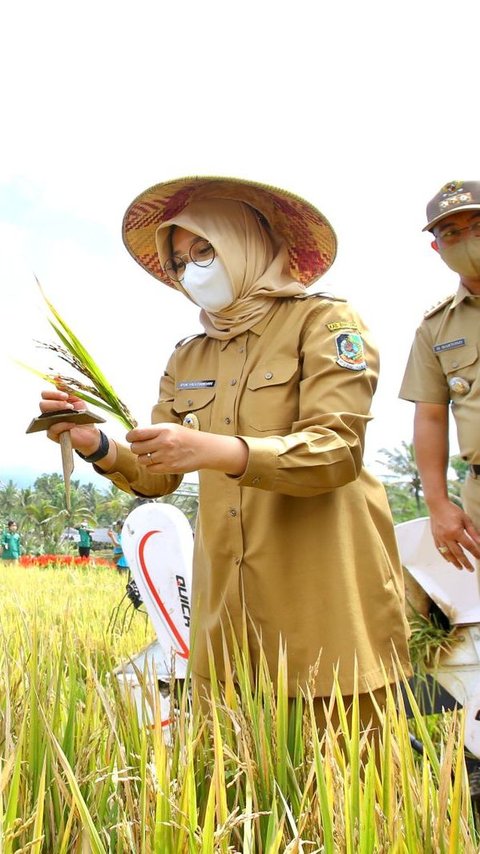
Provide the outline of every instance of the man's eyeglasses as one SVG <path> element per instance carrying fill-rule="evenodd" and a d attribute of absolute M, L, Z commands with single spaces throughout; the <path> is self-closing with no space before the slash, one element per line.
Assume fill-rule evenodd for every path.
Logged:
<path fill-rule="evenodd" d="M 441 240 L 444 244 L 451 244 L 456 242 L 461 239 L 463 233 L 468 231 L 468 236 L 480 237 L 480 219 L 477 219 L 469 225 L 461 228 L 449 226 L 444 228 L 445 229 L 439 228 L 435 231 L 435 236 Z"/>
<path fill-rule="evenodd" d="M 200 237 L 193 241 L 188 252 L 181 255 L 175 254 L 168 258 L 164 265 L 164 270 L 168 277 L 174 281 L 181 282 L 185 274 L 186 264 L 190 261 L 196 265 L 202 267 L 207 267 L 211 265 L 215 258 L 215 248 L 206 240 Z"/>

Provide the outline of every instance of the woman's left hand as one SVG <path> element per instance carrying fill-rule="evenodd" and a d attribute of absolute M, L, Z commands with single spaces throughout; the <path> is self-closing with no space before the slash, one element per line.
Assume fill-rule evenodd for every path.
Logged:
<path fill-rule="evenodd" d="M 167 422 L 153 425 L 145 428 L 135 428 L 127 433 L 126 438 L 131 444 L 131 450 L 138 458 L 138 462 L 154 473 L 170 474 L 175 473 L 186 473 L 204 469 L 219 470 L 231 475 L 241 475 L 245 470 L 248 459 L 248 446 L 238 437 L 226 436 L 194 430 L 174 423 Z"/>

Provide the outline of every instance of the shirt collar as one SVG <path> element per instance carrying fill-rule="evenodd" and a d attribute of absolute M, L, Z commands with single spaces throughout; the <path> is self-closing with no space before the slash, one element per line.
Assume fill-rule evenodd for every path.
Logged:
<path fill-rule="evenodd" d="M 248 335 L 249 333 L 253 333 L 258 336 L 261 336 L 273 316 L 273 310 L 275 306 L 279 301 L 277 300 L 273 300 L 273 304 L 271 308 L 264 317 L 263 317 L 255 324 L 243 333 L 233 339 L 226 339 L 221 342 L 221 347 L 222 351 L 232 340 L 237 341 L 244 336 Z"/>
<path fill-rule="evenodd" d="M 460 281 L 458 289 L 450 306 L 448 310 L 452 310 L 468 297 L 474 297 L 479 296 L 471 293 Z"/>
<path fill-rule="evenodd" d="M 262 334 L 269 323 L 273 315 L 273 312 L 271 309 L 266 315 L 253 326 L 252 326 L 250 331 L 254 333 L 255 335 L 259 336 Z M 275 301 L 272 309 L 276 303 Z"/>

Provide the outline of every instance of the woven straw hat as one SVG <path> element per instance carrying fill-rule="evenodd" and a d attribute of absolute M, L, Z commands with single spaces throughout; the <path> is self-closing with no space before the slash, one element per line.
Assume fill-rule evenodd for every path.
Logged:
<path fill-rule="evenodd" d="M 148 272 L 166 284 L 173 285 L 162 269 L 156 249 L 155 234 L 158 227 L 176 216 L 193 200 L 213 198 L 227 198 L 247 203 L 263 216 L 275 234 L 283 238 L 288 248 L 291 275 L 294 279 L 308 287 L 323 275 L 333 263 L 336 254 L 337 242 L 334 230 L 323 214 L 307 201 L 287 191 L 259 183 L 227 177 L 185 177 L 156 185 L 144 191 L 130 204 L 124 216 L 122 231 L 124 243 L 132 257 Z"/>

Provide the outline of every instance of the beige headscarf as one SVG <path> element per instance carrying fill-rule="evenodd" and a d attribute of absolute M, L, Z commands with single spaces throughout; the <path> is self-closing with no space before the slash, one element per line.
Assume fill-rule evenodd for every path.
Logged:
<path fill-rule="evenodd" d="M 209 336 L 224 340 L 232 338 L 250 328 L 263 318 L 271 308 L 273 299 L 290 297 L 303 298 L 306 294 L 305 287 L 293 279 L 289 269 L 288 253 L 285 245 L 262 224 L 253 208 L 243 202 L 227 199 L 209 199 L 192 201 L 182 212 L 160 226 L 156 233 L 156 245 L 162 268 L 171 253 L 170 235 L 172 226 L 180 226 L 209 241 L 226 267 L 234 289 L 235 299 L 231 305 L 217 313 L 201 310 L 200 320 Z M 174 282 L 175 287 L 191 299 L 180 283 Z"/>

